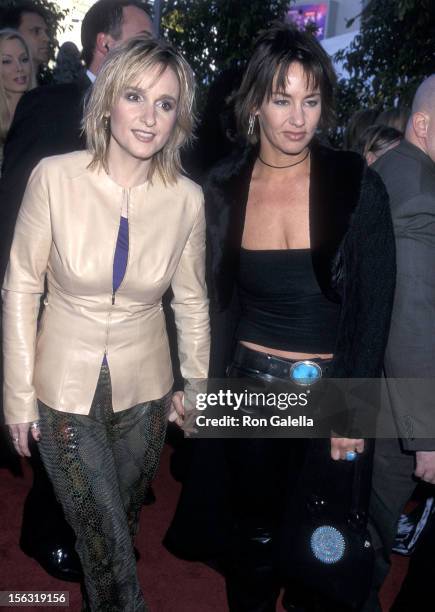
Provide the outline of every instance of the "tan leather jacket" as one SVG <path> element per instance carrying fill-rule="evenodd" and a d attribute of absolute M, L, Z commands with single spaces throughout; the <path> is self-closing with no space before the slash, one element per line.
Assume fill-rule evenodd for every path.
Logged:
<path fill-rule="evenodd" d="M 176 322 L 181 370 L 184 379 L 201 379 L 207 376 L 209 357 L 209 322 L 205 278 L 205 228 L 202 191 L 196 184 L 181 175 L 175 185 L 164 185 L 159 178 L 130 189 L 121 188 L 102 170 L 89 170 L 90 154 L 84 151 L 44 159 L 34 170 L 28 184 L 16 226 L 9 264 L 3 288 L 4 413 L 8 424 L 27 422 L 38 418 L 37 398 L 54 409 L 81 414 L 89 413 L 103 357 L 106 352 L 111 374 L 114 412 L 127 409 L 141 402 L 161 397 L 170 390 L 173 378 L 161 297 L 171 284 L 174 295 L 172 303 Z M 125 199 L 128 207 L 129 231 L 129 253 L 125 276 L 116 294 L 112 295 L 113 262 L 122 204 Z M 41 322 L 37 333 L 37 317 L 46 276 L 48 287 Z"/>

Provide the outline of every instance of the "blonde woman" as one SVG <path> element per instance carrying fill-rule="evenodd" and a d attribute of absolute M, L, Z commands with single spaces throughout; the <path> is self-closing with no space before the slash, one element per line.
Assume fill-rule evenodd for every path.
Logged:
<path fill-rule="evenodd" d="M 3 153 L 3 146 L 18 103 L 24 93 L 35 87 L 35 80 L 29 48 L 20 34 L 12 29 L 4 29 L 0 31 L 0 54 L 1 58 L 0 81 L 0 172 Z"/>
<path fill-rule="evenodd" d="M 171 284 L 181 366 L 187 389 L 196 381 L 207 376 L 209 353 L 208 303 L 204 279 L 205 230 L 201 189 L 181 174 L 179 151 L 192 131 L 193 74 L 184 59 L 166 43 L 141 35 L 110 52 L 98 76 L 85 109 L 84 125 L 88 150 L 43 159 L 31 175 L 20 211 L 3 289 L 5 386 L 4 391 L 5 414 L 15 448 L 20 455 L 28 455 L 27 431 L 40 441 L 41 455 L 65 514 L 77 536 L 76 547 L 83 566 L 85 587 L 85 610 L 102 611 L 146 610 L 136 572 L 133 541 L 144 494 L 157 468 L 169 413 L 172 372 L 161 297 Z M 46 276 L 48 288 L 41 323 L 36 335 L 36 318 Z"/>

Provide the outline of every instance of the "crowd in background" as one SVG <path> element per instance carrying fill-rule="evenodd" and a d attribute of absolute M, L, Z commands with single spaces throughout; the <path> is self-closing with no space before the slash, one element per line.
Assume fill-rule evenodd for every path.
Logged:
<path fill-rule="evenodd" d="M 55 43 L 50 39 L 47 18 L 40 6 L 27 2 L 21 2 L 16 7 L 0 11 L 0 43 L 2 54 L 9 57 L 3 60 L 0 87 L 0 155 L 18 103 L 22 95 L 37 85 L 38 74 L 48 65 L 49 51 Z M 227 70 L 211 83 L 205 106 L 201 114 L 197 132 L 200 139 L 195 151 L 195 163 L 188 152 L 186 156 L 188 167 L 197 178 L 218 160 L 228 154 L 235 142 L 235 125 L 231 94 L 235 92 L 240 82 L 244 69 L 240 67 Z M 398 107 L 392 108 L 361 109 L 351 117 L 343 135 L 343 148 L 363 154 L 369 163 L 373 163 L 377 157 L 399 141 L 404 132 L 409 115 L 409 109 Z M 50 65 L 51 81 L 57 84 L 74 83 L 86 70 L 82 56 L 75 43 L 68 41 L 61 45 L 56 54 L 54 65 Z M 213 148 L 206 145 L 211 136 L 216 144 Z"/>

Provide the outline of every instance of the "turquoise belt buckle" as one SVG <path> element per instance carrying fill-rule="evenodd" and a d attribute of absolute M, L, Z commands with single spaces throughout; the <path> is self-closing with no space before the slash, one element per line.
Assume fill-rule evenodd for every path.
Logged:
<path fill-rule="evenodd" d="M 319 364 L 309 360 L 301 360 L 303 361 L 298 361 L 293 364 L 290 369 L 290 377 L 294 383 L 303 386 L 307 386 L 313 384 L 319 380 L 322 376 L 322 370 Z"/>

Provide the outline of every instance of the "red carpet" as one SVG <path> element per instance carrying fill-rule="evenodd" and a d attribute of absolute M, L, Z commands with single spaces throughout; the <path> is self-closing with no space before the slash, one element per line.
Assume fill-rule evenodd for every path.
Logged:
<path fill-rule="evenodd" d="M 169 459 L 171 450 L 167 445 L 163 454 L 159 472 L 154 484 L 157 501 L 154 505 L 144 508 L 141 515 L 140 530 L 136 544 L 141 556 L 137 567 L 143 592 L 152 612 L 223 612 L 227 610 L 223 578 L 202 564 L 181 561 L 170 555 L 161 545 L 162 538 L 173 514 L 180 488 L 169 474 Z M 18 546 L 23 502 L 31 483 L 31 470 L 24 462 L 24 477 L 14 477 L 7 469 L 0 469 L 0 590 L 69 590 L 70 608 L 36 607 L 25 607 L 29 611 L 68 609 L 73 612 L 80 612 L 80 590 L 78 585 L 59 581 L 47 575 L 37 563 L 22 553 Z M 406 566 L 406 559 L 395 557 L 393 569 L 382 592 L 385 612 L 398 589 Z"/>

